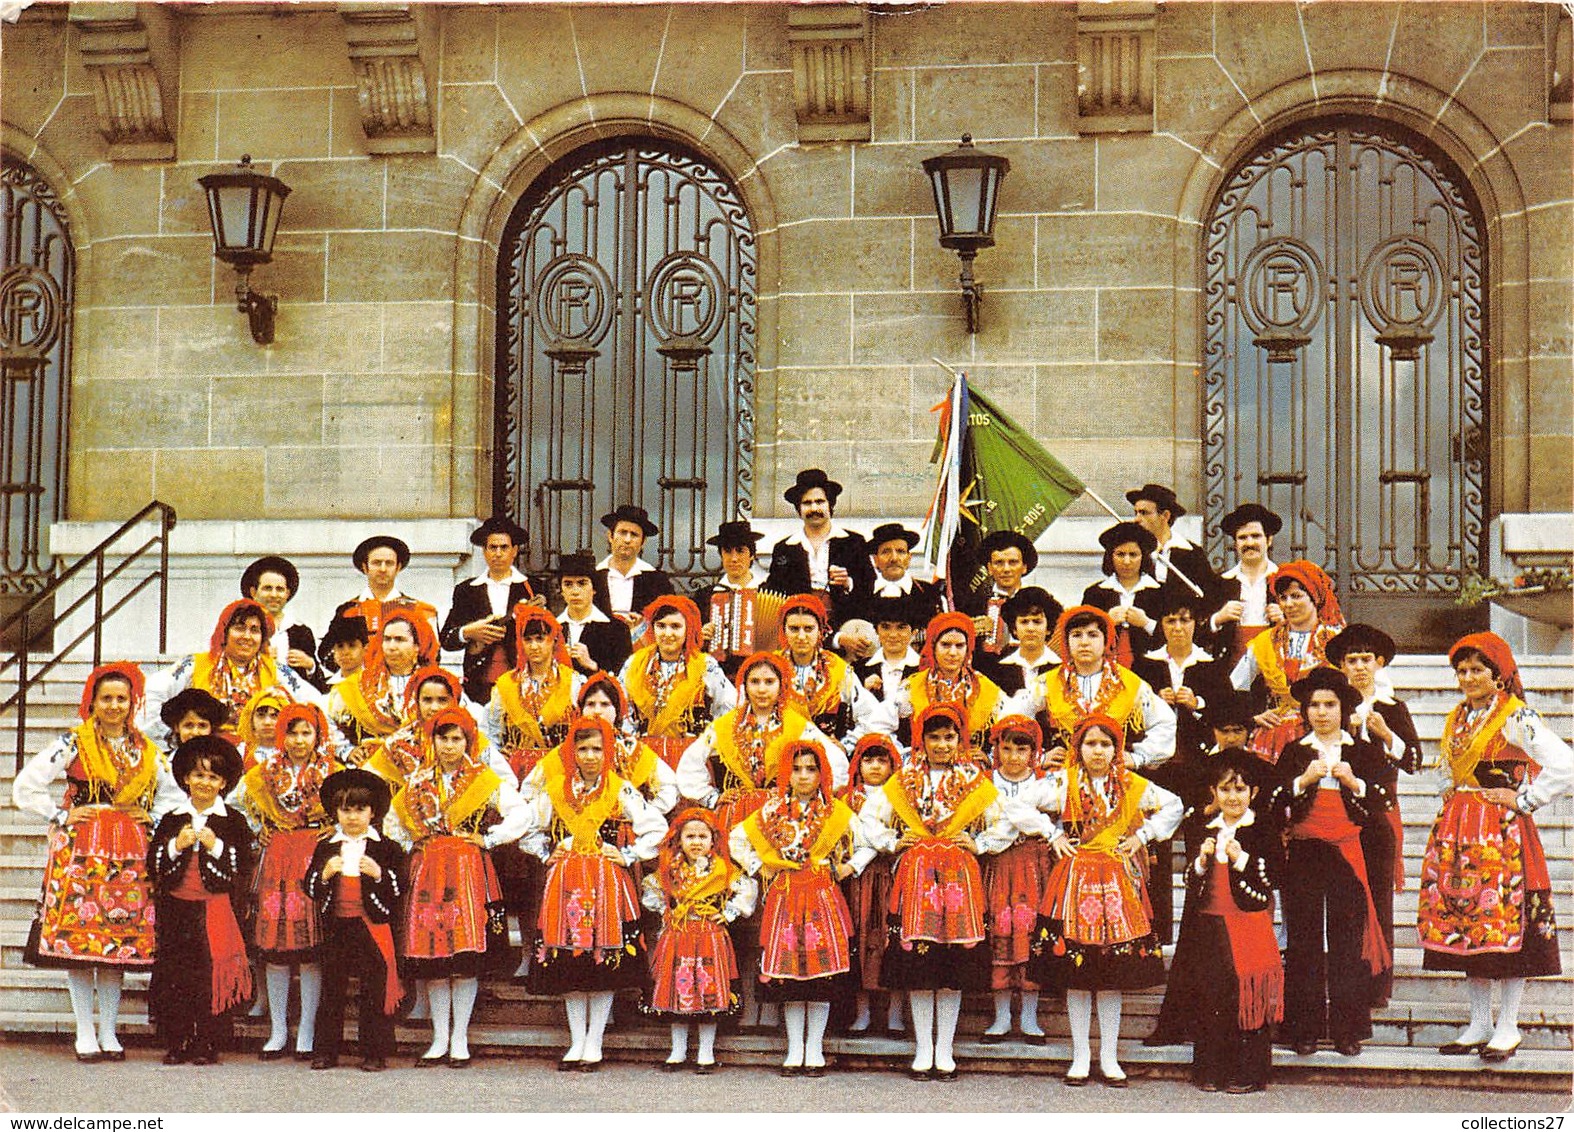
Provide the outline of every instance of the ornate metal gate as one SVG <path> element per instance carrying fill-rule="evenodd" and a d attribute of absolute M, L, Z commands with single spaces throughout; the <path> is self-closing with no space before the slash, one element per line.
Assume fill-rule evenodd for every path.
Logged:
<path fill-rule="evenodd" d="M 679 578 L 707 574 L 705 539 L 723 519 L 749 515 L 752 505 L 757 253 L 750 219 L 734 187 L 696 154 L 665 142 L 628 137 L 594 144 L 567 156 L 546 172 L 520 201 L 505 231 L 499 255 L 495 496 L 531 532 L 530 569 L 550 569 L 558 553 L 604 548 L 597 517 L 630 501 L 647 507 L 661 528 L 659 544 L 645 555 Z"/>
<path fill-rule="evenodd" d="M 52 574 L 54 560 L 43 549 L 45 529 L 63 513 L 70 333 L 75 261 L 65 211 L 49 184 L 30 166 L 7 157 L 0 164 L 0 182 L 3 186 L 4 258 L 0 273 L 0 596 L 33 593 L 44 588 Z"/>
<path fill-rule="evenodd" d="M 1306 556 L 1330 570 L 1351 616 L 1383 616 L 1397 630 L 1445 635 L 1451 594 L 1483 558 L 1487 436 L 1484 372 L 1488 339 L 1482 304 L 1485 269 L 1479 210 L 1455 168 L 1401 129 L 1366 120 L 1319 121 L 1271 139 L 1234 171 L 1208 219 L 1203 259 L 1205 326 L 1204 455 L 1205 501 L 1216 562 L 1229 557 L 1216 523 L 1235 503 L 1256 498 L 1285 518 L 1285 529 L 1276 542 L 1276 560 Z"/>

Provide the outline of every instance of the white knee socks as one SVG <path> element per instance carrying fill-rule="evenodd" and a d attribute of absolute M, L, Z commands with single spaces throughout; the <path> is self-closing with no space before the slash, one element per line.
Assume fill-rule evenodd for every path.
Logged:
<path fill-rule="evenodd" d="M 669 1056 L 666 1060 L 668 1064 L 681 1064 L 685 1061 L 687 1056 L 689 1029 L 687 1023 L 671 1023 L 670 1028 L 670 1041 L 671 1045 Z"/>
<path fill-rule="evenodd" d="M 801 1068 L 804 1064 L 805 1051 L 804 1047 L 806 1024 L 806 1004 L 802 1002 L 788 1002 L 783 1005 L 782 1011 L 786 1040 L 786 1054 L 782 1066 L 789 1068 Z"/>
<path fill-rule="evenodd" d="M 1038 1021 L 1038 1009 L 1040 996 L 1038 991 L 1023 991 L 1021 1001 L 1020 1029 L 1023 1034 L 1030 1037 L 1044 1037 L 1044 1032 Z"/>
<path fill-rule="evenodd" d="M 1085 1078 L 1089 1074 L 1091 1066 L 1091 1033 L 1093 992 L 1073 989 L 1067 991 L 1067 1007 L 1070 1032 L 1072 1057 L 1068 1072 L 1068 1076 Z"/>
<path fill-rule="evenodd" d="M 1467 1026 L 1453 1041 L 1459 1045 L 1473 1045 L 1488 1041 L 1494 1033 L 1491 1005 L 1492 995 L 1492 981 L 1484 978 L 1468 978 L 1466 982 L 1469 1019 Z"/>
<path fill-rule="evenodd" d="M 75 1051 L 80 1054 L 89 1055 L 101 1052 L 94 1026 L 94 971 L 87 969 L 73 969 L 67 971 L 68 987 L 76 1028 Z"/>
<path fill-rule="evenodd" d="M 613 991 L 598 991 L 589 994 L 587 1003 L 588 1022 L 584 1050 L 581 1060 L 588 1062 L 600 1062 L 602 1058 L 602 1043 L 605 1030 L 612 1011 L 614 995 Z"/>
<path fill-rule="evenodd" d="M 1118 1045 L 1123 999 L 1123 991 L 1100 991 L 1097 995 L 1097 1005 L 1100 1033 L 1100 1069 L 1107 1078 L 1122 1079 L 1125 1075 L 1118 1062 Z"/>
<path fill-rule="evenodd" d="M 953 1053 L 953 1041 L 961 1011 L 962 995 L 960 990 L 947 989 L 935 991 L 935 1038 L 934 1069 L 948 1074 L 956 1069 Z"/>
<path fill-rule="evenodd" d="M 577 1062 L 582 1061 L 587 1037 L 588 1021 L 588 995 L 582 992 L 572 992 L 564 995 L 564 999 L 570 1038 L 570 1047 L 562 1061 Z"/>
<path fill-rule="evenodd" d="M 1009 1033 L 1011 1020 L 1011 1009 L 1012 992 L 1008 990 L 996 990 L 993 996 L 994 1000 L 995 1014 L 993 1021 L 983 1033 L 990 1036 L 1003 1036 Z"/>
<path fill-rule="evenodd" d="M 284 1049 L 288 1039 L 288 1010 L 291 969 L 287 965 L 268 964 L 265 969 L 264 985 L 266 989 L 265 997 L 270 1023 L 270 1035 L 263 1048 L 264 1052 L 276 1052 Z"/>
<path fill-rule="evenodd" d="M 436 978 L 422 981 L 430 1006 L 433 1037 L 427 1051 L 422 1055 L 423 1059 L 436 1059 L 446 1056 L 449 1046 L 452 997 L 452 988 L 449 978 Z"/>
<path fill-rule="evenodd" d="M 804 1061 L 805 1066 L 811 1068 L 824 1067 L 826 1063 L 823 1050 L 823 1040 L 829 1017 L 830 1009 L 830 1002 L 812 1002 L 807 1004 Z"/>
<path fill-rule="evenodd" d="M 124 974 L 122 970 L 100 968 L 94 972 L 99 1017 L 97 1038 L 99 1047 L 103 1052 L 118 1052 L 122 1050 L 117 1034 L 118 1020 L 120 1008 Z"/>
<path fill-rule="evenodd" d="M 714 1047 L 717 1030 L 717 1022 L 711 1021 L 700 1023 L 697 1028 L 698 1034 L 698 1048 L 696 1060 L 698 1065 L 710 1065 L 715 1064 Z"/>
<path fill-rule="evenodd" d="M 1501 1002 L 1496 1026 L 1487 1047 L 1502 1050 L 1514 1049 L 1521 1040 L 1517 1023 L 1518 1015 L 1526 980 L 1522 978 L 1498 980 L 1501 990 Z"/>
<path fill-rule="evenodd" d="M 858 992 L 855 998 L 855 1018 L 849 1027 L 850 1032 L 860 1033 L 865 1031 L 869 1028 L 871 1021 L 871 1005 L 869 992 Z"/>
<path fill-rule="evenodd" d="M 900 992 L 887 992 L 887 1018 L 886 1027 L 888 1032 L 899 1033 L 902 1029 L 903 1004 L 904 998 Z"/>
<path fill-rule="evenodd" d="M 452 981 L 452 1002 L 453 1022 L 448 1052 L 451 1058 L 460 1061 L 468 1060 L 470 1056 L 468 1045 L 468 1028 L 479 990 L 479 983 L 476 977 L 462 978 L 455 977 Z"/>
<path fill-rule="evenodd" d="M 295 1048 L 297 1052 L 306 1053 L 314 1050 L 316 1019 L 322 991 L 322 969 L 319 963 L 301 964 L 299 969 L 300 1013 Z"/>
<path fill-rule="evenodd" d="M 936 992 L 928 990 L 915 990 L 907 992 L 916 1042 L 915 1057 L 911 1067 L 915 1071 L 926 1072 L 934 1068 L 935 1049 L 934 1036 L 934 1024 L 936 1008 Z"/>

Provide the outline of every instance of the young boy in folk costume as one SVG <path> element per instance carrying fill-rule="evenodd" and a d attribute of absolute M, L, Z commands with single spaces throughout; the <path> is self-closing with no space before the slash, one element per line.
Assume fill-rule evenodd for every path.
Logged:
<path fill-rule="evenodd" d="M 661 817 L 613 770 L 614 736 L 606 720 L 581 718 L 572 723 L 564 743 L 573 751 L 574 769 L 568 775 L 548 777 L 543 793 L 528 805 L 531 826 L 521 845 L 548 865 L 539 918 L 540 940 L 527 984 L 532 993 L 563 996 L 572 1041 L 559 1069 L 595 1071 L 602 1060 L 602 1039 L 616 990 L 644 985 L 647 973 L 639 931 L 639 905 L 629 865 L 656 857 L 666 826 Z M 632 846 L 618 848 L 611 822 L 619 817 L 632 823 L 636 839 Z"/>
<path fill-rule="evenodd" d="M 1099 1078 L 1109 1087 L 1125 1087 L 1128 1081 L 1118 1062 L 1118 1041 L 1124 991 L 1152 987 L 1165 981 L 1160 946 L 1153 933 L 1145 888 L 1148 843 L 1169 838 L 1183 817 L 1180 799 L 1127 769 L 1123 757 L 1123 728 L 1115 719 L 1097 714 L 1086 717 L 1072 735 L 1072 754 L 1051 779 L 1046 805 L 1060 822 L 1049 843 L 1056 860 L 1048 878 L 1029 975 L 1042 985 L 1066 989 L 1073 1055 L 1064 1082 L 1077 1087 L 1087 1082 L 1091 1066 L 1091 1023 L 1096 995 L 1100 1032 Z"/>
<path fill-rule="evenodd" d="M 639 722 L 639 729 L 664 761 L 673 767 L 708 721 L 731 709 L 736 704 L 736 693 L 715 658 L 701 649 L 701 617 L 695 604 L 685 596 L 669 595 L 656 598 L 644 612 L 649 628 L 640 646 L 625 664 L 619 677 Z"/>
<path fill-rule="evenodd" d="M 1063 612 L 1051 640 L 1051 648 L 1064 660 L 1012 700 L 1011 713 L 1036 718 L 1042 711 L 1053 731 L 1046 736 L 1045 762 L 1049 769 L 1058 769 L 1066 763 L 1070 737 L 1090 715 L 1102 715 L 1115 720 L 1121 727 L 1124 764 L 1133 768 L 1159 765 L 1174 756 L 1177 722 L 1173 709 L 1142 679 L 1113 658 L 1114 626 L 1107 613 L 1090 606 L 1077 606 Z"/>
<path fill-rule="evenodd" d="M 1215 812 L 1186 870 L 1186 909 L 1160 1015 L 1172 1016 L 1183 1040 L 1193 1041 L 1192 1082 L 1204 1091 L 1246 1094 L 1264 1090 L 1270 1072 L 1273 1025 L 1283 1017 L 1284 974 L 1273 925 L 1272 896 L 1283 870 L 1283 844 L 1278 827 L 1251 807 L 1267 768 L 1246 750 L 1233 747 L 1210 759 L 1203 769 Z"/>
<path fill-rule="evenodd" d="M 404 991 L 398 977 L 392 922 L 406 891 L 406 856 L 398 844 L 378 833 L 390 805 L 387 781 L 362 768 L 351 768 L 330 774 L 320 789 L 325 809 L 336 817 L 336 832 L 318 843 L 304 884 L 308 896 L 317 906 L 323 930 L 323 993 L 312 1070 L 330 1070 L 338 1065 L 349 979 L 354 975 L 360 983 L 358 1026 L 362 1070 L 380 1072 L 394 1049 L 394 1021 Z"/>
<path fill-rule="evenodd" d="M 793 688 L 815 725 L 838 741 L 855 741 L 859 735 L 875 727 L 880 716 L 879 701 L 858 680 L 850 665 L 840 656 L 822 647 L 829 633 L 830 621 L 824 602 L 815 594 L 803 594 L 787 599 L 781 611 L 782 637 L 786 646 L 779 652 L 791 663 Z"/>
<path fill-rule="evenodd" d="M 888 716 L 883 730 L 894 730 L 895 720 L 889 717 L 889 709 L 893 708 L 900 719 L 916 718 L 932 705 L 950 703 L 958 706 L 964 726 L 967 748 L 982 747 L 993 722 L 1005 713 L 1007 700 L 997 685 L 973 667 L 975 636 L 974 619 L 960 612 L 940 613 L 930 621 L 926 631 L 920 670 L 909 678 L 894 695 L 887 695 Z"/>
<path fill-rule="evenodd" d="M 916 1078 L 956 1079 L 953 1043 L 963 992 L 987 989 L 989 978 L 985 899 L 976 854 L 1005 847 L 1015 834 L 988 771 L 979 765 L 966 745 L 965 724 L 958 704 L 946 703 L 926 706 L 914 720 L 914 757 L 866 800 L 859 816 L 867 841 L 880 852 L 898 855 L 890 906 L 889 943 L 882 962 L 882 981 L 888 989 L 907 991 L 917 1049 L 909 1074 Z"/>
<path fill-rule="evenodd" d="M 180 790 L 166 770 L 156 745 L 133 727 L 143 694 L 143 675 L 135 663 L 116 662 L 94 669 L 84 686 L 80 707 L 82 722 L 29 760 L 12 781 L 12 804 L 51 822 L 40 903 L 23 957 L 31 966 L 66 969 L 76 1028 L 76 1055 L 79 1061 L 125 1060 L 117 1029 L 124 971 L 150 969 L 154 952 L 153 918 L 149 913 L 151 894 L 146 868 L 147 837 L 155 819 L 184 800 Z M 57 804 L 49 787 L 62 773 L 67 780 L 63 798 Z M 98 1021 L 95 1034 L 95 991 Z"/>
<path fill-rule="evenodd" d="M 871 1027 L 871 996 L 882 989 L 881 968 L 887 942 L 887 916 L 893 878 L 892 861 L 879 855 L 861 871 L 842 882 L 853 921 L 854 968 L 859 988 L 855 997 L 855 1016 L 849 1028 L 852 1033 L 863 1033 Z M 861 814 L 866 799 L 882 789 L 903 759 L 894 739 L 882 732 L 870 732 L 857 741 L 849 771 L 849 782 L 839 796 L 855 814 Z M 887 992 L 887 1032 L 898 1033 L 902 1030 L 902 995 Z"/>
<path fill-rule="evenodd" d="M 262 852 L 254 884 L 254 941 L 263 965 L 271 1032 L 259 1056 L 264 1061 L 284 1057 L 288 1032 L 288 1011 L 291 965 L 299 965 L 301 1011 L 295 1047 L 297 1059 L 310 1054 L 314 1048 L 316 1019 L 322 990 L 321 929 L 317 911 L 304 889 L 305 877 L 321 835 L 330 824 L 320 793 L 327 778 L 341 767 L 332 749 L 328 723 L 321 709 L 311 704 L 290 704 L 279 714 L 274 752 L 246 772 L 231 801 L 248 816 Z"/>
<path fill-rule="evenodd" d="M 1388 762 L 1380 745 L 1350 736 L 1350 717 L 1359 697 L 1337 669 L 1316 668 L 1290 686 L 1309 733 L 1284 747 L 1276 767 L 1280 784 L 1271 808 L 1287 815 L 1288 847 L 1282 890 L 1283 917 L 1288 943 L 1285 961 L 1286 995 L 1283 1039 L 1303 1055 L 1313 1053 L 1326 1035 L 1344 1057 L 1359 1054 L 1362 1038 L 1369 1036 L 1374 983 L 1392 964 L 1371 895 L 1360 828 L 1374 821 L 1386 822 L 1385 811 L 1392 803 L 1382 785 Z"/>
<path fill-rule="evenodd" d="M 1517 665 L 1506 641 L 1485 631 L 1462 637 L 1448 653 L 1463 700 L 1445 718 L 1441 748 L 1447 778 L 1441 812 L 1434 823 L 1423 859 L 1418 906 L 1418 927 L 1425 969 L 1463 971 L 1467 980 L 1469 1025 L 1439 1052 L 1453 1056 L 1476 1054 L 1489 1063 L 1511 1059 L 1519 1045 L 1518 1012 L 1527 978 L 1559 974 L 1560 961 L 1546 858 L 1532 813 L 1574 788 L 1574 753 L 1526 703 Z M 1501 1007 L 1495 1027 L 1492 1019 L 1493 984 L 1501 989 Z"/>
<path fill-rule="evenodd" d="M 431 759 L 410 776 L 393 800 L 393 811 L 414 848 L 399 941 L 406 972 L 427 986 L 434 1040 L 415 1065 L 421 1069 L 446 1064 L 457 1068 L 469 1066 L 468 1027 L 483 970 L 507 961 L 507 937 L 500 886 L 487 851 L 524 833 L 529 815 L 514 787 L 477 757 L 478 737 L 474 718 L 464 709 L 450 705 L 424 722 Z"/>
<path fill-rule="evenodd" d="M 1345 626 L 1332 580 L 1321 568 L 1306 560 L 1296 560 L 1281 566 L 1269 581 L 1270 594 L 1283 612 L 1283 620 L 1253 638 L 1230 676 L 1234 688 L 1252 692 L 1258 713 L 1250 747 L 1269 763 L 1276 763 L 1285 745 L 1306 734 L 1306 725 L 1289 687 L 1298 679 L 1326 662 L 1326 646 Z"/>
<path fill-rule="evenodd" d="M 574 708 L 574 695 L 581 680 L 576 676 L 557 620 L 543 608 L 522 603 L 513 610 L 517 665 L 497 678 L 486 713 L 486 734 L 493 749 L 501 753 L 514 773 L 514 783 L 521 782 L 548 751 L 560 743 Z"/>
<path fill-rule="evenodd" d="M 645 1009 L 670 1021 L 671 1049 L 662 1072 L 675 1072 L 686 1062 L 690 1021 L 695 1021 L 698 1040 L 695 1073 L 703 1075 L 715 1072 L 714 1042 L 719 1018 L 737 1009 L 739 969 L 727 924 L 751 916 L 757 902 L 758 884 L 727 858 L 723 833 L 711 812 L 691 807 L 676 815 L 663 842 L 658 866 L 645 877 L 641 894 L 644 907 L 662 915 L 663 927 L 650 959 L 653 987 Z"/>
<path fill-rule="evenodd" d="M 706 540 L 706 545 L 717 547 L 723 567 L 722 574 L 708 592 L 702 638 L 707 649 L 716 659 L 729 679 L 734 679 L 741 664 L 761 648 L 762 632 L 759 592 L 766 578 L 754 565 L 760 533 L 754 531 L 748 521 L 728 521 L 721 524 L 717 534 Z"/>
<path fill-rule="evenodd" d="M 999 1042 L 1010 1033 L 1013 993 L 1021 995 L 1020 1031 L 1027 1038 L 1045 1037 L 1038 1021 L 1039 987 L 1026 973 L 1038 913 L 1050 869 L 1049 838 L 1053 825 L 1042 811 L 1047 807 L 1049 785 L 1039 761 L 1043 738 L 1037 723 L 1023 716 L 1008 716 L 996 723 L 989 736 L 994 767 L 993 782 L 1017 832 L 1012 844 L 983 858 L 982 865 L 988 915 L 995 1018 L 980 1038 L 985 1043 Z"/>
<path fill-rule="evenodd" d="M 218 1050 L 229 1038 L 229 1011 L 251 996 L 252 978 L 236 910 L 248 864 L 250 836 L 244 819 L 222 800 L 242 773 L 241 756 L 229 741 L 212 735 L 194 738 L 175 753 L 172 774 L 187 792 L 188 800 L 163 816 L 148 846 L 147 867 L 156 889 L 156 958 L 149 990 L 149 1009 L 167 1045 L 163 1064 L 213 1065 L 219 1061 Z"/>
<path fill-rule="evenodd" d="M 823 1041 L 832 999 L 843 989 L 851 962 L 851 916 L 838 883 L 862 870 L 875 854 L 864 842 L 852 810 L 832 793 L 830 764 L 822 747 L 800 740 L 785 745 L 777 760 L 776 789 L 759 810 L 733 828 L 728 845 L 732 856 L 750 875 L 759 875 L 766 887 L 760 924 L 758 976 L 761 996 L 781 1003 L 788 1045 L 781 1074 L 820 1077 L 826 1072 Z"/>
<path fill-rule="evenodd" d="M 408 687 L 417 672 L 437 664 L 439 646 L 434 632 L 424 619 L 402 611 L 390 615 L 379 631 L 374 632 L 364 652 L 360 670 L 338 681 L 330 694 L 326 712 L 347 737 L 356 739 L 358 749 L 349 758 L 360 765 L 376 750 L 380 742 L 407 722 Z"/>
<path fill-rule="evenodd" d="M 196 736 L 216 733 L 225 725 L 226 707 L 209 693 L 198 688 L 188 688 L 162 703 L 159 714 L 167 732 L 166 751 L 171 754 L 178 746 Z"/>
<path fill-rule="evenodd" d="M 269 757 L 276 752 L 276 725 L 282 709 L 294 701 L 282 686 L 274 685 L 255 694 L 240 712 L 235 730 L 235 744 L 242 755 L 244 768 L 249 770 L 256 763 Z"/>

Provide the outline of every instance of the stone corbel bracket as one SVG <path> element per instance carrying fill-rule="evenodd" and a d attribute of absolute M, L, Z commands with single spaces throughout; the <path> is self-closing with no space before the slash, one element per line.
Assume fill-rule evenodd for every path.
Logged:
<path fill-rule="evenodd" d="M 436 150 L 431 88 L 422 56 L 423 46 L 429 55 L 437 49 L 436 16 L 425 3 L 394 4 L 344 1 L 337 7 L 346 31 L 349 58 L 356 77 L 358 102 L 369 151 L 374 154 L 430 153 Z"/>
<path fill-rule="evenodd" d="M 1126 2 L 1090 3 L 1084 1 L 1077 4 L 1077 129 L 1082 134 L 1154 130 L 1155 51 L 1156 3 L 1150 2 Z"/>
<path fill-rule="evenodd" d="M 870 23 L 866 6 L 854 4 L 791 5 L 788 14 L 788 37 L 792 63 L 794 103 L 801 141 L 867 141 L 871 139 L 870 100 L 871 74 Z"/>
<path fill-rule="evenodd" d="M 68 17 L 78 33 L 77 42 L 83 64 L 92 79 L 95 109 L 99 130 L 108 143 L 111 161 L 157 161 L 174 159 L 179 97 L 179 42 L 176 22 L 170 10 L 161 4 L 73 2 Z"/>

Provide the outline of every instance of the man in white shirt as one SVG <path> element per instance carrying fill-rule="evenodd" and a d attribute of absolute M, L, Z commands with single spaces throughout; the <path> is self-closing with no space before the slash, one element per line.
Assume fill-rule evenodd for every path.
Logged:
<path fill-rule="evenodd" d="M 1269 579 L 1278 567 L 1269 556 L 1274 536 L 1282 529 L 1282 519 L 1256 502 L 1239 505 L 1222 520 L 1221 529 L 1234 540 L 1238 562 L 1222 574 L 1213 603 L 1218 607 L 1209 620 L 1209 627 L 1220 642 L 1226 664 L 1232 664 L 1244 654 L 1251 639 L 1264 629 L 1283 620 L 1283 615 L 1269 593 Z"/>
<path fill-rule="evenodd" d="M 1126 492 L 1126 498 L 1133 506 L 1135 521 L 1155 536 L 1156 546 L 1152 559 L 1155 580 L 1162 584 L 1170 581 L 1171 567 L 1186 579 L 1177 581 L 1199 599 L 1218 588 L 1218 579 L 1209 562 L 1205 550 L 1172 531 L 1172 523 L 1187 513 L 1169 486 L 1150 483 Z"/>
<path fill-rule="evenodd" d="M 654 598 L 675 592 L 666 574 L 640 557 L 646 540 L 660 531 L 643 507 L 625 504 L 599 520 L 606 529 L 610 553 L 598 566 L 596 577 L 596 603 L 598 607 L 633 630 L 642 624 L 644 610 Z"/>
<path fill-rule="evenodd" d="M 275 631 L 268 645 L 275 660 L 294 669 L 299 676 L 321 691 L 327 692 L 328 683 L 315 657 L 316 643 L 314 635 L 308 626 L 298 624 L 286 626 L 284 620 L 285 607 L 299 589 L 299 573 L 289 559 L 269 554 L 251 563 L 243 573 L 240 585 L 241 595 L 259 603 L 273 620 Z"/>
<path fill-rule="evenodd" d="M 621 621 L 615 620 L 595 604 L 596 563 L 588 554 L 564 555 L 559 561 L 559 590 L 565 606 L 557 619 L 563 627 L 565 643 L 575 670 L 586 676 L 599 671 L 617 674 L 633 650 L 628 627 Z"/>
<path fill-rule="evenodd" d="M 463 670 L 465 693 L 474 703 L 487 703 L 495 680 L 516 663 L 511 614 L 516 604 L 525 600 L 541 604 L 527 579 L 515 567 L 516 558 L 527 537 L 525 530 L 506 515 L 493 515 L 472 533 L 470 543 L 483 549 L 487 572 L 454 586 L 449 613 L 438 636 L 443 649 L 465 652 Z"/>
<path fill-rule="evenodd" d="M 787 596 L 816 592 L 827 602 L 834 628 L 852 615 L 857 595 L 870 591 L 875 573 L 865 538 L 832 522 L 842 487 L 820 468 L 802 469 L 784 495 L 803 521 L 802 529 L 774 544 L 766 588 Z"/>

